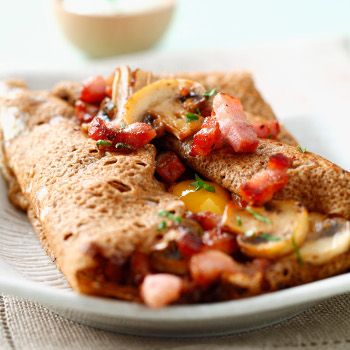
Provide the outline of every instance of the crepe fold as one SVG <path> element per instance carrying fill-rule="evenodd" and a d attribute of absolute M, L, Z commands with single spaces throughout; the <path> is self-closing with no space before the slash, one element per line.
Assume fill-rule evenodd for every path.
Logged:
<path fill-rule="evenodd" d="M 137 151 L 129 153 L 111 152 L 105 156 L 97 150 L 95 142 L 82 133 L 79 126 L 70 118 L 73 114 L 73 109 L 64 101 L 47 92 L 36 94 L 21 89 L 10 98 L 1 99 L 1 117 L 4 141 L 4 158 L 6 162 L 7 178 L 12 186 L 10 198 L 15 205 L 27 210 L 30 218 L 42 244 L 61 270 L 74 290 L 84 293 L 113 295 L 121 298 L 134 300 L 138 298 L 138 289 L 115 287 L 121 278 L 120 268 L 134 250 L 147 252 L 157 236 L 162 235 L 156 228 L 161 218 L 156 214 L 161 208 L 181 217 L 184 212 L 184 205 L 178 198 L 164 192 L 160 185 L 153 176 L 155 169 L 155 146 L 149 145 Z M 22 123 L 19 135 L 9 135 L 5 120 L 12 121 L 12 125 Z M 24 197 L 22 201 L 17 200 L 19 196 Z"/>
<path fill-rule="evenodd" d="M 274 199 L 292 199 L 302 202 L 308 210 L 328 214 L 340 215 L 346 218 L 350 218 L 350 173 L 322 157 L 310 152 L 302 153 L 298 148 L 272 140 L 261 140 L 256 151 L 252 153 L 235 153 L 228 147 L 213 151 L 208 155 L 201 157 L 193 157 L 189 155 L 192 143 L 191 138 L 181 142 L 171 135 L 164 140 L 164 145 L 175 152 L 192 168 L 199 173 L 234 193 L 240 196 L 240 185 L 255 175 L 266 168 L 270 156 L 277 153 L 281 153 L 293 159 L 293 164 L 288 171 L 289 179 L 285 187 L 274 195 Z"/>

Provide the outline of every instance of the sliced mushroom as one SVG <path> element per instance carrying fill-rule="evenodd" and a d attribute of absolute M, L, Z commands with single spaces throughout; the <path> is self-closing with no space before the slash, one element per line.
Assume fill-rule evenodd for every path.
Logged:
<path fill-rule="evenodd" d="M 122 66 L 117 68 L 114 77 L 112 89 L 112 101 L 116 108 L 115 122 L 120 122 L 122 118 L 122 114 L 124 106 L 128 100 L 132 95 L 134 93 L 150 83 L 152 79 L 152 73 L 144 71 L 139 70 L 139 69 L 132 73 L 128 66 Z"/>
<path fill-rule="evenodd" d="M 115 121 L 120 121 L 121 119 L 122 111 L 125 104 L 130 97 L 132 92 L 131 91 L 131 72 L 129 66 L 122 66 L 117 68 L 115 74 L 112 89 L 112 101 L 116 108 L 116 112 Z"/>
<path fill-rule="evenodd" d="M 300 247 L 307 235 L 309 227 L 308 216 L 307 210 L 298 202 L 289 200 L 283 201 L 272 201 L 264 206 L 258 207 L 247 206 L 246 208 L 237 207 L 231 202 L 226 208 L 222 222 L 225 229 L 238 234 L 237 242 L 243 252 L 247 255 L 253 257 L 260 257 L 274 259 L 292 252 L 296 247 Z"/>
<path fill-rule="evenodd" d="M 165 125 L 166 130 L 174 134 L 177 138 L 181 140 L 199 131 L 204 118 L 198 115 L 198 119 L 189 121 L 186 114 L 191 113 L 196 113 L 195 109 L 200 107 L 207 101 L 203 95 L 206 89 L 200 84 L 191 80 L 177 79 L 163 79 L 144 87 L 132 95 L 124 107 L 122 115 L 123 120 L 129 124 L 143 121 L 146 116 L 151 116 L 155 119 L 160 119 Z"/>
<path fill-rule="evenodd" d="M 132 92 L 134 93 L 141 89 L 142 88 L 150 84 L 152 79 L 152 74 L 151 72 L 143 71 L 139 69 L 137 69 L 133 74 L 133 79 Z"/>
<path fill-rule="evenodd" d="M 179 252 L 175 240 L 167 243 L 163 242 L 163 245 L 159 244 L 157 246 L 153 247 L 150 256 L 150 264 L 154 271 L 160 272 L 164 272 L 173 273 L 179 275 L 183 275 L 187 274 L 188 270 L 188 262 Z"/>
<path fill-rule="evenodd" d="M 321 265 L 327 263 L 337 256 L 350 250 L 350 222 L 338 217 L 330 218 L 325 215 L 316 213 L 309 213 L 309 232 L 305 241 L 300 249 L 300 254 L 304 262 L 310 263 L 314 265 Z"/>

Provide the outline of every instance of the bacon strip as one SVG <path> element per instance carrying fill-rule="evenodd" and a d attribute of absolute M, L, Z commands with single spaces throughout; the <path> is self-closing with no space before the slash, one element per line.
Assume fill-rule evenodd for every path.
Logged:
<path fill-rule="evenodd" d="M 258 138 L 263 138 L 276 139 L 277 135 L 279 134 L 280 130 L 279 122 L 277 121 L 270 120 L 268 121 L 257 121 L 252 123 L 253 126 Z"/>
<path fill-rule="evenodd" d="M 248 122 L 243 110 L 240 100 L 224 93 L 218 93 L 213 100 L 213 113 L 219 123 L 220 130 L 223 136 L 233 148 L 235 152 L 253 152 L 257 148 L 259 141 L 252 125 Z"/>
<path fill-rule="evenodd" d="M 163 273 L 158 273 L 160 274 L 147 275 L 144 280 L 141 286 L 141 296 L 147 306 L 154 308 L 160 308 L 165 306 L 175 301 L 180 297 L 183 286 L 183 282 L 181 278 L 175 275 Z"/>
<path fill-rule="evenodd" d="M 293 161 L 291 158 L 287 157 L 280 153 L 270 156 L 269 162 L 266 170 L 259 173 L 254 176 L 249 180 L 243 183 L 240 188 L 241 195 L 244 201 L 252 205 L 261 205 L 272 200 L 274 193 L 283 188 L 288 181 L 287 169 L 291 166 Z"/>

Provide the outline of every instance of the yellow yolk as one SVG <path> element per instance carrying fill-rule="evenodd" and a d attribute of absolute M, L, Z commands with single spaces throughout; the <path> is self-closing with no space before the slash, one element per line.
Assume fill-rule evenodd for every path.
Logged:
<path fill-rule="evenodd" d="M 189 185 L 196 180 L 187 180 L 181 182 L 177 184 L 172 185 L 169 189 L 169 193 L 179 197 L 185 204 L 187 209 L 192 212 L 197 214 L 199 212 L 204 211 L 208 211 L 222 215 L 226 206 L 231 200 L 229 192 L 220 186 L 212 182 L 206 181 L 206 183 L 212 185 L 215 189 L 215 193 L 207 191 L 203 188 L 196 192 L 196 187 Z"/>

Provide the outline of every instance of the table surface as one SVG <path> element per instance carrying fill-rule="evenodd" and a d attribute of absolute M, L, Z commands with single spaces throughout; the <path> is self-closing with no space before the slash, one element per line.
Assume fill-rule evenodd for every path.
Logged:
<path fill-rule="evenodd" d="M 270 41 L 304 37 L 320 37 L 350 34 L 350 1 L 346 0 L 333 1 L 329 0 L 247 0 L 243 1 L 233 0 L 179 0 L 171 23 L 166 33 L 162 39 L 152 50 L 157 51 L 174 51 L 193 50 L 206 48 L 233 47 L 265 43 Z M 59 30 L 51 13 L 50 0 L 0 0 L 0 64 L 10 63 L 18 65 L 32 63 L 65 65 L 66 66 L 80 65 L 91 60 L 67 42 Z"/>

